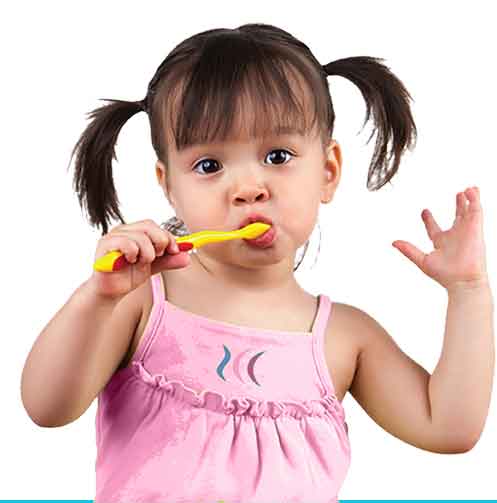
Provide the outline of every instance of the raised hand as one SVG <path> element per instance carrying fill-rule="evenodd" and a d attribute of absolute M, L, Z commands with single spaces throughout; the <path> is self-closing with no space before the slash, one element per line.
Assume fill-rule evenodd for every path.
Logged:
<path fill-rule="evenodd" d="M 472 187 L 456 194 L 456 214 L 452 227 L 446 231 L 442 231 L 429 210 L 425 208 L 421 213 L 428 235 L 434 246 L 434 250 L 426 254 L 407 241 L 399 240 L 394 241 L 392 245 L 408 258 L 426 274 L 440 284 L 449 291 L 454 288 L 472 288 L 488 285 L 485 245 L 483 237 L 483 216 L 478 187 Z"/>

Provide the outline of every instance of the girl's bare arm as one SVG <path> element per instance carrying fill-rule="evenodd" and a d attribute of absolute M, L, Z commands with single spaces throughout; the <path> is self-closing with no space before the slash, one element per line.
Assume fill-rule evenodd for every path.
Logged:
<path fill-rule="evenodd" d="M 88 281 L 79 286 L 66 303 L 49 322 L 37 338 L 28 356 L 23 369 L 21 383 L 21 395 L 23 404 L 30 418 L 39 426 L 51 427 L 62 426 L 75 420 L 84 413 L 118 367 L 126 352 L 141 315 L 140 286 L 123 297 L 112 300 L 98 296 Z"/>
<path fill-rule="evenodd" d="M 378 322 L 360 309 L 354 308 L 354 322 L 350 325 L 362 342 L 358 364 L 350 392 L 370 417 L 386 431 L 409 444 L 428 451 L 445 454 L 466 452 L 474 446 L 483 429 L 488 410 L 492 382 L 494 355 L 492 318 L 493 304 L 489 295 L 484 293 L 472 296 L 449 297 L 443 352 L 432 376 L 425 369 L 401 350 L 392 338 Z"/>

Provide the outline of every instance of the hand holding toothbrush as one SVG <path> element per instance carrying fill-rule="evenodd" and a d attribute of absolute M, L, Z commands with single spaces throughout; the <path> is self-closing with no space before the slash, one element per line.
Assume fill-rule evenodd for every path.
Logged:
<path fill-rule="evenodd" d="M 95 256 L 94 272 L 90 280 L 94 285 L 97 294 L 106 298 L 117 298 L 125 295 L 139 286 L 151 276 L 162 270 L 169 269 L 176 269 L 188 266 L 191 260 L 188 253 L 182 253 L 192 248 L 192 244 L 180 246 L 176 243 L 175 236 L 168 231 L 163 229 L 152 220 L 144 220 L 133 223 L 116 226 L 99 240 Z M 105 271 L 113 271 L 112 275 Z"/>
<path fill-rule="evenodd" d="M 266 232 L 272 226 L 261 222 L 254 222 L 240 229 L 232 231 L 203 231 L 180 237 L 176 237 L 169 232 L 161 228 L 152 220 L 145 220 L 132 224 L 119 225 L 114 228 L 99 241 L 95 258 L 93 280 L 96 284 L 97 290 L 100 295 L 115 297 L 124 295 L 144 282 L 151 276 L 164 269 L 176 269 L 189 265 L 190 259 L 188 255 L 181 252 L 200 247 L 206 244 L 236 239 L 254 239 Z"/>

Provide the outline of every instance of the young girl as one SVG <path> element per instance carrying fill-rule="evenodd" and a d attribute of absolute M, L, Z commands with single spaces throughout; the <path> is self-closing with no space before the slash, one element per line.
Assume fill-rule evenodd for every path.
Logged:
<path fill-rule="evenodd" d="M 492 316 L 493 301 L 486 271 L 481 208 L 476 187 L 456 195 L 456 217 L 452 229 L 442 232 L 427 209 L 421 214 L 435 249 L 426 255 L 409 243 L 399 240 L 392 244 L 449 292 L 447 328 L 441 357 L 433 376 L 402 352 L 381 326 L 360 309 L 305 292 L 294 277 L 296 253 L 312 233 L 321 203 L 330 203 L 340 181 L 342 158 L 339 146 L 332 138 L 335 117 L 326 77 L 336 75 L 350 79 L 366 98 L 367 121 L 372 110 L 378 137 L 368 177 L 368 190 L 378 190 L 396 174 L 404 148 L 412 147 L 416 132 L 405 87 L 377 58 L 351 57 L 320 65 L 307 46 L 285 31 L 266 24 L 247 24 L 235 29 L 214 29 L 194 35 L 175 47 L 157 69 L 144 99 L 135 103 L 116 100 L 92 112 L 92 120 L 76 145 L 75 191 L 88 210 L 91 224 L 103 227 L 95 258 L 120 249 L 131 264 L 113 273 L 93 272 L 40 334 L 25 364 L 22 387 L 24 405 L 31 418 L 41 426 L 62 426 L 80 417 L 98 395 L 96 482 L 96 502 L 336 502 L 352 458 L 343 402 L 347 390 L 384 430 L 421 449 L 443 453 L 465 452 L 475 444 L 484 426 L 490 398 L 494 360 Z M 130 117 L 144 110 L 150 119 L 152 142 L 157 155 L 156 176 L 176 214 L 162 229 L 152 219 L 126 224 L 120 213 L 112 177 L 112 158 L 119 131 Z M 174 237 L 204 230 L 233 231 L 253 221 L 266 221 L 272 225 L 261 245 L 245 239 L 209 244 L 190 253 L 178 250 Z M 118 217 L 122 223 L 108 232 L 110 217 Z M 389 157 L 386 149 L 391 138 L 393 146 Z"/>

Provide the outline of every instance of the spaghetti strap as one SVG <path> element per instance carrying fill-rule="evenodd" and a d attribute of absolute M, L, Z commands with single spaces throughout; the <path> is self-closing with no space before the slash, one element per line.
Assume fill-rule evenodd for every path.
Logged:
<path fill-rule="evenodd" d="M 153 295 L 153 300 L 154 304 L 159 303 L 163 303 L 165 299 L 165 291 L 163 279 L 162 275 L 160 272 L 151 276 Z"/>
<path fill-rule="evenodd" d="M 329 315 L 330 307 L 331 302 L 327 296 L 323 294 L 318 294 L 319 300 L 318 309 L 316 315 L 316 319 L 314 323 L 314 327 L 313 334 L 316 338 L 322 338 L 323 334 L 326 329 L 328 319 Z"/>
<path fill-rule="evenodd" d="M 335 388 L 330 377 L 326 361 L 325 352 L 325 345 L 324 343 L 327 331 L 328 322 L 332 308 L 332 302 L 327 295 L 319 294 L 320 302 L 315 325 L 315 329 L 313 335 L 313 351 L 316 367 L 322 386 L 322 392 L 324 396 L 330 394 L 335 395 Z"/>
<path fill-rule="evenodd" d="M 132 359 L 134 361 L 144 361 L 146 355 L 156 335 L 162 312 L 164 309 L 164 293 L 162 281 L 162 276 L 159 272 L 150 277 L 150 282 L 152 289 L 152 293 L 153 303 L 150 314 L 141 339 L 135 354 Z"/>

